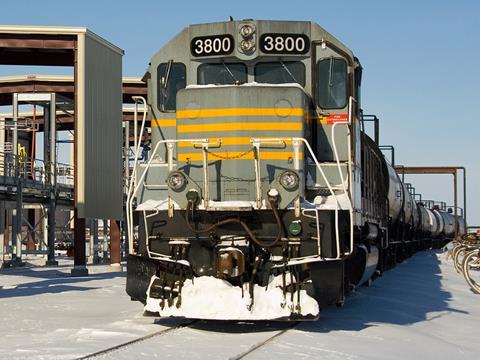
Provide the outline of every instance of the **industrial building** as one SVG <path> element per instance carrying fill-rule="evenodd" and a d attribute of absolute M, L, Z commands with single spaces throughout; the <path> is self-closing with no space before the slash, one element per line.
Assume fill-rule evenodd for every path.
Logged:
<path fill-rule="evenodd" d="M 74 263 L 72 275 L 88 275 L 86 253 L 90 255 L 90 261 L 96 261 L 99 237 L 104 239 L 101 249 L 106 251 L 107 237 L 110 249 L 108 256 L 111 264 L 120 264 L 124 192 L 124 172 L 129 170 L 129 124 L 133 119 L 132 105 L 138 96 L 146 96 L 146 85 L 138 78 L 122 78 L 122 62 L 123 50 L 85 28 L 16 26 L 0 26 L 0 65 L 23 66 L 69 67 L 74 75 L 20 75 L 0 77 L 0 245 L 0 262 L 4 267 L 22 265 L 22 256 L 29 254 L 46 254 L 46 265 L 56 265 L 55 248 L 73 242 Z M 57 155 L 63 152 L 69 153 L 66 161 L 59 160 Z M 90 248 L 86 251 L 87 235 Z"/>

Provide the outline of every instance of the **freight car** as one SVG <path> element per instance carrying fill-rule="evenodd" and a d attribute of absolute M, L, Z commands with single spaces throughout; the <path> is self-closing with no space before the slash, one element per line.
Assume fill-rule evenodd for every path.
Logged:
<path fill-rule="evenodd" d="M 321 308 L 330 304 L 342 305 L 347 293 L 425 246 L 426 239 L 442 242 L 455 236 L 455 222 L 463 221 L 444 211 L 417 203 L 373 140 L 364 131 L 360 97 L 362 67 L 353 52 L 317 24 L 298 21 L 257 21 L 248 19 L 190 26 L 179 33 L 153 56 L 144 79 L 148 85 L 148 116 L 151 132 L 151 150 L 147 162 L 135 163 L 127 201 L 129 247 L 127 289 L 130 298 L 144 302 L 146 311 L 162 316 L 217 319 L 316 319 Z M 141 143 L 135 149 L 138 158 Z"/>

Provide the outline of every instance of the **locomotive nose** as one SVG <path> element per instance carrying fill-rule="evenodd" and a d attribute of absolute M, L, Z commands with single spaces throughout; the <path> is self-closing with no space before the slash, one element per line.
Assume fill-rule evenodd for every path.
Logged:
<path fill-rule="evenodd" d="M 299 190 L 303 188 L 299 183 L 303 178 L 303 149 L 294 149 L 291 138 L 304 138 L 306 133 L 305 124 L 305 107 L 307 97 L 302 88 L 292 85 L 276 86 L 272 85 L 247 84 L 243 85 L 219 86 L 210 85 L 188 87 L 177 93 L 176 134 L 179 141 L 177 148 L 177 170 L 184 170 L 192 184 L 197 184 L 205 205 L 209 207 L 209 201 L 220 202 L 238 201 L 255 202 L 254 207 L 268 206 L 268 189 L 276 188 L 279 192 L 279 208 L 284 208 L 298 196 Z M 186 192 L 190 189 L 187 185 L 184 191 L 170 191 L 170 196 L 184 208 L 187 204 L 185 198 Z M 207 144 L 195 144 L 189 139 L 206 139 Z M 282 174 L 289 170 L 288 176 Z M 208 201 L 204 199 L 208 193 Z"/>

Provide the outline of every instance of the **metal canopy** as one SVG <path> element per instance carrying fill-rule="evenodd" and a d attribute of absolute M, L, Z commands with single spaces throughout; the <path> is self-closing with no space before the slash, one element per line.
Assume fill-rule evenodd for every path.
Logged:
<path fill-rule="evenodd" d="M 34 75 L 21 75 L 0 77 L 0 106 L 12 104 L 12 94 L 23 92 L 54 92 L 71 99 L 74 99 L 74 77 L 69 75 Z M 132 96 L 142 96 L 146 97 L 147 93 L 147 89 L 146 85 L 140 78 L 130 77 L 124 77 L 122 80 L 122 98 L 123 103 L 134 103 Z"/>
<path fill-rule="evenodd" d="M 11 105 L 13 101 L 12 96 L 13 93 L 53 92 L 68 99 L 74 99 L 74 77 L 69 75 L 17 75 L 0 77 L 0 106 L 7 105 Z M 122 95 L 124 104 L 134 104 L 132 96 L 147 96 L 147 89 L 146 85 L 140 78 L 130 77 L 126 77 L 122 79 Z M 66 130 L 73 130 L 74 126 L 74 117 L 73 112 L 68 114 L 62 113 L 57 113 L 57 123 L 59 131 Z M 124 106 L 123 111 L 123 121 L 133 121 L 133 109 Z M 42 130 L 43 122 L 43 114 L 40 112 L 36 112 L 36 122 Z M 20 113 L 20 117 L 33 118 L 33 113 L 29 112 Z M 10 119 L 11 114 L 0 114 L 0 118 Z"/>
<path fill-rule="evenodd" d="M 67 27 L 45 26 L 6 26 L 0 26 L 0 64 L 7 65 L 74 66 L 75 58 L 75 52 L 78 47 L 78 41 L 80 36 L 85 36 L 93 38 L 103 46 L 108 47 L 122 56 L 124 51 L 119 48 L 85 28 L 86 27 Z"/>
<path fill-rule="evenodd" d="M 454 214 L 455 218 L 457 217 L 458 203 L 457 186 L 458 188 L 457 179 L 458 171 L 463 171 L 463 206 L 464 204 L 463 212 L 465 221 L 467 224 L 467 211 L 466 168 L 462 166 L 395 166 L 396 173 L 402 176 L 402 182 L 404 179 L 404 174 L 442 174 L 453 175 L 454 208 Z M 458 237 L 458 224 L 459 223 L 455 222 L 455 236 Z"/>
<path fill-rule="evenodd" d="M 123 182 L 122 145 L 123 141 L 121 121 L 122 115 L 122 61 L 123 51 L 109 42 L 83 27 L 4 26 L 0 26 L 0 65 L 22 65 L 65 66 L 73 67 L 73 89 L 68 89 L 74 102 L 74 181 L 75 203 L 74 216 L 75 266 L 71 274 L 76 276 L 88 274 L 85 264 L 85 218 L 121 219 L 123 215 Z M 52 89 L 41 89 L 45 92 L 58 92 Z M 17 89 L 13 92 L 23 92 Z"/>

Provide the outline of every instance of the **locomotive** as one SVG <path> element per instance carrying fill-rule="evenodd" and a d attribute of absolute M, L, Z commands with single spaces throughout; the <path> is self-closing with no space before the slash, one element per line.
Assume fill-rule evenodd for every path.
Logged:
<path fill-rule="evenodd" d="M 145 119 L 150 121 L 150 153 L 147 162 L 135 162 L 127 197 L 127 216 L 129 244 L 126 290 L 132 299 L 144 302 L 146 314 L 194 318 L 240 320 L 308 320 L 317 318 L 322 307 L 332 304 L 342 305 L 348 292 L 372 279 L 419 249 L 446 242 L 465 230 L 464 220 L 447 211 L 417 202 L 380 150 L 378 144 L 366 134 L 360 102 L 362 67 L 352 51 L 317 24 L 303 21 L 246 20 L 190 25 L 153 55 L 144 79 L 148 86 L 148 113 L 142 123 L 140 139 L 144 139 Z"/>

